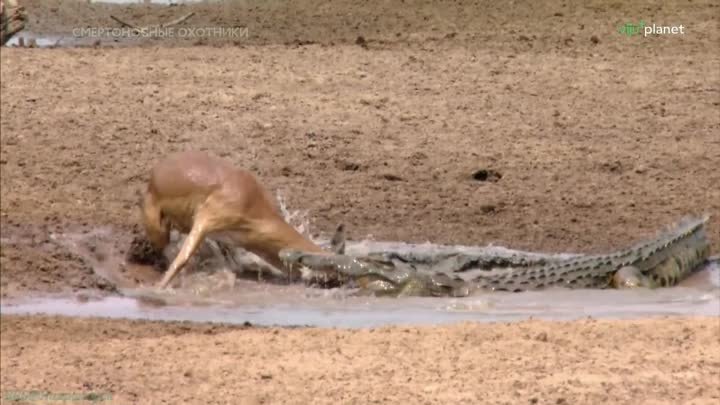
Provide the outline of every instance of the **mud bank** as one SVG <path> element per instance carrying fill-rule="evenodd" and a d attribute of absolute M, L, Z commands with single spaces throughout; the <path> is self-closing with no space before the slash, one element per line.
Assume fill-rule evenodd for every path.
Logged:
<path fill-rule="evenodd" d="M 41 317 L 3 316 L 0 325 L 2 336 L 0 347 L 3 365 L 2 392 L 41 390 L 57 393 L 90 393 L 111 395 L 113 400 L 101 403 L 125 403 L 356 404 L 376 403 L 397 404 L 417 403 L 430 404 L 464 403 L 515 404 L 716 404 L 720 397 L 720 351 L 716 343 L 720 332 L 719 318 L 618 321 L 532 322 L 488 324 L 465 323 L 440 327 L 397 327 L 354 330 L 287 329 L 235 327 L 223 325 Z"/>
<path fill-rule="evenodd" d="M 521 52 L 509 60 L 503 52 L 485 56 L 468 48 L 440 47 L 431 51 L 408 48 L 372 52 L 355 47 L 254 48 L 250 49 L 196 47 L 192 57 L 177 49 L 70 50 L 2 49 L 1 223 L 3 236 L 22 235 L 27 243 L 2 243 L 2 293 L 27 290 L 58 291 L 97 286 L 87 275 L 88 267 L 67 251 L 44 243 L 50 234 L 112 226 L 131 235 L 138 219 L 136 191 L 143 188 L 148 168 L 163 154 L 186 149 L 207 149 L 256 172 L 267 187 L 286 196 L 290 208 L 309 211 L 313 233 L 328 232 L 344 221 L 350 238 L 474 245 L 494 244 L 532 251 L 593 253 L 615 250 L 644 238 L 689 213 L 711 213 L 708 234 L 715 254 L 720 234 L 720 202 L 716 149 L 718 78 L 714 53 L 700 45 L 692 53 L 659 57 L 658 63 L 626 65 L 621 51 L 607 49 L 596 56 L 538 55 Z M 635 90 L 644 105 L 624 96 L 629 79 L 617 83 L 617 76 L 653 83 Z M 479 169 L 493 169 L 503 175 L 498 181 L 481 181 L 472 177 Z M 568 91 L 564 77 L 576 77 L 578 91 Z M 593 102 L 582 89 L 599 92 Z M 235 68 L 238 59 L 249 62 L 241 71 Z M 421 81 L 429 90 L 414 90 Z M 629 132 L 635 147 L 627 148 Z"/>
<path fill-rule="evenodd" d="M 716 255 L 720 238 L 719 115 L 717 3 L 711 1 L 622 3 L 603 1 L 572 4 L 563 1 L 496 3 L 419 1 L 412 7 L 400 2 L 245 2 L 172 6 L 113 6 L 54 0 L 27 0 L 28 31 L 61 40 L 76 28 L 115 25 L 110 15 L 143 27 L 196 12 L 182 27 L 247 27 L 249 36 L 238 41 L 201 38 L 164 41 L 149 38 L 140 46 L 122 47 L 112 39 L 81 49 L 2 49 L 0 61 L 0 290 L 4 300 L 59 293 L 63 297 L 113 294 L 120 284 L 98 277 L 90 260 L 49 237 L 54 234 L 82 234 L 106 227 L 117 230 L 118 253 L 137 233 L 137 190 L 144 186 L 148 169 L 162 154 L 187 149 L 207 149 L 256 172 L 268 187 L 287 196 L 289 208 L 308 210 L 314 236 L 345 222 L 350 238 L 483 246 L 491 244 L 532 251 L 596 253 L 623 247 L 690 213 L 711 213 L 708 235 Z M 1 316 L 2 395 L 37 390 L 55 393 L 108 393 L 114 403 L 343 403 L 716 404 L 720 399 L 719 317 L 696 319 L 688 313 L 667 319 L 466 324 L 429 327 L 401 326 L 351 330 L 243 328 L 228 325 L 9 315 Z M 645 38 L 618 34 L 618 26 L 642 18 L 651 23 L 684 24 L 688 31 L 682 36 Z M 127 269 L 121 279 L 135 284 L 153 281 L 153 272 Z"/>

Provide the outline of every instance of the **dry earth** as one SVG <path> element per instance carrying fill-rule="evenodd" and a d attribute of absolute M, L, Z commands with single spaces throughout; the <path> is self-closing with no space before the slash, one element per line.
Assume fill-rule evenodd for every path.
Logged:
<path fill-rule="evenodd" d="M 137 194 L 151 165 L 165 153 L 192 148 L 208 150 L 255 171 L 270 189 L 283 192 L 291 208 L 309 210 L 316 231 L 331 231 L 339 221 L 347 224 L 350 237 L 481 245 L 492 243 L 528 250 L 598 252 L 621 247 L 691 213 L 710 213 L 709 235 L 715 254 L 720 240 L 720 90 L 718 4 L 712 1 L 632 2 L 589 1 L 441 2 L 243 2 L 170 7 L 89 5 L 84 2 L 26 1 L 33 32 L 66 33 L 77 27 L 114 26 L 110 14 L 140 25 L 162 23 L 194 10 L 196 14 L 182 26 L 248 27 L 247 39 L 147 40 L 135 48 L 111 41 L 83 49 L 2 49 L 0 65 L 0 227 L 0 291 L 3 297 L 91 289 L 112 290 L 81 257 L 55 242 L 51 235 L 111 227 L 118 235 L 118 250 L 123 250 L 137 226 Z M 123 403 L 178 403 L 256 401 L 268 403 L 437 403 L 458 402 L 541 403 L 718 403 L 719 368 L 717 319 L 477 326 L 362 332 L 309 330 L 221 329 L 206 336 L 205 326 L 2 316 L 2 390 L 109 391 Z M 686 26 L 686 35 L 626 38 L 616 31 L 620 23 L 640 21 Z M 483 170 L 501 175 L 475 179 L 472 174 Z M 549 333 L 548 342 L 533 340 L 542 331 Z"/>
<path fill-rule="evenodd" d="M 3 373 L 0 385 L 5 396 L 34 390 L 62 394 L 108 395 L 101 404 L 391 404 L 654 404 L 717 404 L 720 398 L 720 352 L 717 341 L 720 325 L 717 319 L 674 319 L 635 321 L 524 322 L 513 324 L 462 324 L 435 328 L 395 327 L 351 331 L 342 330 L 250 328 L 209 325 L 30 317 L 4 316 L 1 324 Z"/>

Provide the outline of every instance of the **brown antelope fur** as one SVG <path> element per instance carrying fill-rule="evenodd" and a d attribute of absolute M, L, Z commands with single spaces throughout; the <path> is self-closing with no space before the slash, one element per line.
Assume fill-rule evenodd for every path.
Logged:
<path fill-rule="evenodd" d="M 326 253 L 323 249 L 302 235 L 286 222 L 271 196 L 251 172 L 233 166 L 221 159 L 203 152 L 187 151 L 170 155 L 155 165 L 150 174 L 149 182 L 142 201 L 142 219 L 148 239 L 155 248 L 161 251 L 168 245 L 171 228 L 188 235 L 184 241 L 180 251 L 157 286 L 164 289 L 182 269 L 203 241 L 207 237 L 235 246 L 239 246 L 259 256 L 282 271 L 283 265 L 278 255 L 281 249 L 288 248 L 317 253 Z"/>

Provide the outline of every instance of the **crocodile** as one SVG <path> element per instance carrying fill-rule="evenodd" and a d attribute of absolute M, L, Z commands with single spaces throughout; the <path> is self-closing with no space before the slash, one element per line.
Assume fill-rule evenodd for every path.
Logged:
<path fill-rule="evenodd" d="M 379 252 L 357 257 L 345 254 L 324 255 L 292 249 L 282 249 L 279 255 L 285 266 L 302 269 L 304 279 L 322 284 L 329 280 L 359 286 L 361 293 L 397 296 L 466 296 L 478 290 L 519 292 L 554 287 L 577 288 L 625 288 L 644 287 L 651 288 L 673 286 L 688 276 L 707 260 L 710 250 L 704 227 L 709 219 L 708 215 L 700 217 L 687 217 L 654 237 L 630 247 L 607 254 L 581 255 L 560 259 L 550 256 L 537 255 L 500 257 L 493 255 L 452 252 L 432 258 L 407 257 L 395 252 Z"/>

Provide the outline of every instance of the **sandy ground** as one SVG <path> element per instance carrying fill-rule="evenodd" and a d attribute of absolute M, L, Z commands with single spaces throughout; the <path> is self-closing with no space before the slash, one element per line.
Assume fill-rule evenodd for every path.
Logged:
<path fill-rule="evenodd" d="M 720 352 L 717 341 L 720 325 L 717 319 L 658 320 L 654 321 L 578 321 L 570 323 L 529 321 L 515 324 L 465 324 L 436 328 L 381 328 L 356 331 L 342 330 L 239 328 L 191 324 L 162 324 L 146 322 L 111 322 L 95 320 L 5 316 L 0 325 L 3 338 L 0 352 L 3 364 L 1 387 L 4 393 L 18 388 L 67 394 L 81 393 L 113 396 L 102 403 L 133 404 L 225 403 L 242 404 L 481 404 L 717 404 L 720 399 Z M 28 333 L 33 333 L 33 341 L 28 343 Z"/>
<path fill-rule="evenodd" d="M 523 250 L 600 252 L 625 246 L 688 214 L 710 213 L 709 236 L 716 254 L 720 237 L 720 91 L 718 9 L 716 2 L 561 2 L 418 2 L 413 6 L 383 1 L 314 3 L 303 1 L 161 7 L 116 7 L 36 0 L 26 2 L 32 31 L 66 34 L 76 27 L 114 26 L 110 14 L 140 25 L 161 23 L 195 10 L 196 15 L 183 26 L 248 27 L 249 37 L 240 39 L 147 40 L 138 48 L 111 42 L 84 49 L 2 49 L 0 81 L 0 227 L 0 293 L 5 297 L 85 290 L 112 291 L 113 286 L 93 273 L 91 264 L 52 236 L 112 228 L 120 255 L 137 230 L 137 194 L 151 165 L 163 154 L 186 149 L 205 149 L 255 171 L 269 188 L 283 193 L 291 209 L 308 210 L 315 232 L 330 232 L 339 221 L 347 224 L 349 237 L 480 245 L 495 243 Z M 204 326 L 3 316 L 2 321 L 2 390 L 108 391 L 127 403 L 237 402 L 227 398 L 268 403 L 371 403 L 434 403 L 492 401 L 503 403 L 665 403 L 718 402 L 719 365 L 717 319 L 479 326 L 470 324 L 447 328 L 350 332 L 310 330 L 221 329 L 207 333 Z M 618 25 L 639 20 L 687 27 L 686 35 L 642 38 L 619 35 Z M 485 181 L 472 178 L 479 170 L 499 172 Z M 546 343 L 533 340 L 543 330 L 550 334 Z"/>

